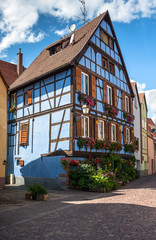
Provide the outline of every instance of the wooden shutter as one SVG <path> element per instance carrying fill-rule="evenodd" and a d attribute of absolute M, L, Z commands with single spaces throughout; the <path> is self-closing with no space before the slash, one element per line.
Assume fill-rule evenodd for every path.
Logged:
<path fill-rule="evenodd" d="M 134 98 L 130 97 L 130 109 L 132 115 L 133 113 L 133 99 Z"/>
<path fill-rule="evenodd" d="M 27 102 L 28 104 L 32 104 L 32 90 L 28 90 L 27 95 L 28 95 L 27 98 Z"/>
<path fill-rule="evenodd" d="M 96 98 L 96 80 L 95 76 L 92 76 L 92 97 Z"/>
<path fill-rule="evenodd" d="M 125 145 L 126 143 L 126 128 L 124 126 L 123 131 L 123 141 Z"/>
<path fill-rule="evenodd" d="M 116 128 L 117 126 L 116 132 L 117 136 L 117 140 L 120 144 L 121 142 L 121 125 L 117 124 L 117 125 Z"/>
<path fill-rule="evenodd" d="M 95 122 L 95 139 L 98 139 L 98 119 L 96 117 Z"/>
<path fill-rule="evenodd" d="M 104 98 L 104 102 L 107 102 L 107 83 L 105 82 L 103 82 L 103 92 L 104 90 L 103 94 Z"/>
<path fill-rule="evenodd" d="M 130 129 L 130 140 L 134 146 L 134 129 Z"/>
<path fill-rule="evenodd" d="M 92 130 L 91 133 L 91 137 L 95 139 L 95 118 L 91 118 L 92 122 L 91 120 L 92 124 L 91 126 Z"/>
<path fill-rule="evenodd" d="M 111 141 L 111 123 L 109 121 L 109 123 L 108 127 L 109 125 L 108 130 L 108 140 Z"/>
<path fill-rule="evenodd" d="M 76 89 L 79 91 L 81 91 L 81 69 L 77 67 L 76 68 Z"/>
<path fill-rule="evenodd" d="M 29 123 L 22 123 L 24 124 L 20 124 L 19 137 L 19 145 L 28 145 L 29 131 Z"/>
<path fill-rule="evenodd" d="M 108 125 L 106 121 L 104 121 L 104 137 L 105 141 L 108 141 Z"/>
<path fill-rule="evenodd" d="M 125 110 L 125 93 L 122 93 L 122 108 L 124 112 Z"/>
<path fill-rule="evenodd" d="M 76 124 L 76 133 L 77 137 L 81 137 L 82 135 L 81 130 L 82 132 L 81 127 L 81 114 L 79 113 L 77 113 Z"/>
<path fill-rule="evenodd" d="M 117 101 L 117 90 L 118 89 L 114 88 L 114 105 L 116 108 L 118 104 Z"/>

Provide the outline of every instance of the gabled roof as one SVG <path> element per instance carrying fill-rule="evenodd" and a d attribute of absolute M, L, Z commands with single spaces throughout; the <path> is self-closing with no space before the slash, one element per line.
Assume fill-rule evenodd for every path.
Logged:
<path fill-rule="evenodd" d="M 156 131 L 156 126 L 151 118 L 148 118 L 147 121 L 148 126 L 148 130 L 151 136 L 156 140 L 156 133 L 151 131 L 153 130 L 151 129 L 155 129 Z"/>
<path fill-rule="evenodd" d="M 7 85 L 8 87 L 18 78 L 17 69 L 17 65 L 7 62 L 0 60 L 0 72 L 3 78 L 3 79 Z"/>
<path fill-rule="evenodd" d="M 129 82 L 131 83 L 131 86 L 134 93 L 134 89 L 136 89 L 136 92 L 138 99 L 139 106 L 141 107 L 139 96 L 137 85 L 138 84 L 134 81 Z"/>
<path fill-rule="evenodd" d="M 49 76 L 54 72 L 67 67 L 71 65 L 77 64 L 80 59 L 86 48 L 85 46 L 91 38 L 103 19 L 106 18 L 110 25 L 114 38 L 116 41 L 117 48 L 123 65 L 126 76 L 127 82 L 131 94 L 134 98 L 134 95 L 130 81 L 124 61 L 113 26 L 110 17 L 108 10 L 94 19 L 75 31 L 75 39 L 74 44 L 70 44 L 60 51 L 50 56 L 49 49 L 66 40 L 70 38 L 71 34 L 70 34 L 63 38 L 51 44 L 42 51 L 32 63 L 19 77 L 10 87 L 11 92 L 12 91 L 30 83 Z"/>
<path fill-rule="evenodd" d="M 75 31 L 75 40 L 74 44 L 70 44 L 65 48 L 59 52 L 51 56 L 49 54 L 49 48 L 63 41 L 63 39 L 66 39 L 72 35 L 70 34 L 64 38 L 50 45 L 43 50 L 32 63 L 19 77 L 10 87 L 10 90 L 12 90 L 22 86 L 38 79 L 45 76 L 62 67 L 70 65 L 75 58 L 75 57 L 80 56 L 79 55 L 94 32 L 100 23 L 107 12 L 104 12 L 94 19 Z"/>
<path fill-rule="evenodd" d="M 140 95 L 139 96 L 140 104 L 144 103 L 143 102 L 144 99 L 145 103 L 147 111 L 148 111 L 146 100 L 145 93 L 143 92 L 138 94 Z"/>

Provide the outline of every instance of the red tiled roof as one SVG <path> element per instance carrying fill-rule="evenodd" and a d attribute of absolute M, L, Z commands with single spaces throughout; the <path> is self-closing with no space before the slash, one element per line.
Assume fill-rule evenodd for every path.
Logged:
<path fill-rule="evenodd" d="M 80 28 L 75 31 L 75 40 L 74 44 L 70 44 L 62 50 L 59 52 L 55 54 L 50 56 L 49 51 L 48 49 L 54 45 L 55 45 L 63 40 L 63 39 L 60 40 L 50 45 L 43 50 L 32 63 L 18 78 L 10 87 L 11 90 L 16 89 L 14 88 L 20 87 L 33 81 L 39 79 L 37 78 L 43 77 L 64 66 L 70 65 L 74 60 L 80 53 L 102 20 L 106 13 L 105 11 L 103 14 L 101 14 L 97 17 Z M 71 35 L 70 33 L 69 35 L 64 38 L 65 39 Z"/>
<path fill-rule="evenodd" d="M 137 82 L 131 82 L 132 89 L 134 90 L 136 83 Z"/>
<path fill-rule="evenodd" d="M 140 104 L 141 103 L 142 105 L 143 99 L 145 94 L 143 93 L 139 93 Z"/>
<path fill-rule="evenodd" d="M 17 69 L 17 65 L 7 62 L 0 60 L 0 73 L 2 74 L 3 78 L 8 86 L 9 86 L 18 78 Z"/>

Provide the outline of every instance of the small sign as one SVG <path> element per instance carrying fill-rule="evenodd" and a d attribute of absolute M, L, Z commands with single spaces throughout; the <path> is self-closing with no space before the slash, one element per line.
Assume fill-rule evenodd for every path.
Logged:
<path fill-rule="evenodd" d="M 96 120 L 96 124 L 98 124 L 98 120 Z"/>

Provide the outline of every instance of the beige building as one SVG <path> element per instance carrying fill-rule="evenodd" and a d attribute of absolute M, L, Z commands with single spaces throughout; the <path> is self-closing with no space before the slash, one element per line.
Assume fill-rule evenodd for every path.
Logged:
<path fill-rule="evenodd" d="M 148 173 L 149 175 L 152 174 L 156 173 L 156 126 L 150 117 L 149 119 L 148 117 Z"/>
<path fill-rule="evenodd" d="M 148 112 L 147 105 L 145 95 L 145 93 L 139 93 L 139 97 L 141 106 L 141 140 L 142 138 L 141 145 L 142 143 L 141 150 L 141 175 L 143 176 L 148 175 L 148 144 L 147 127 L 147 110 Z"/>
<path fill-rule="evenodd" d="M 0 189 L 4 187 L 5 183 L 5 170 L 7 155 L 7 113 L 9 109 L 7 111 L 7 92 L 10 85 L 15 81 L 18 76 L 17 71 L 17 65 L 13 64 L 0 60 Z"/>

